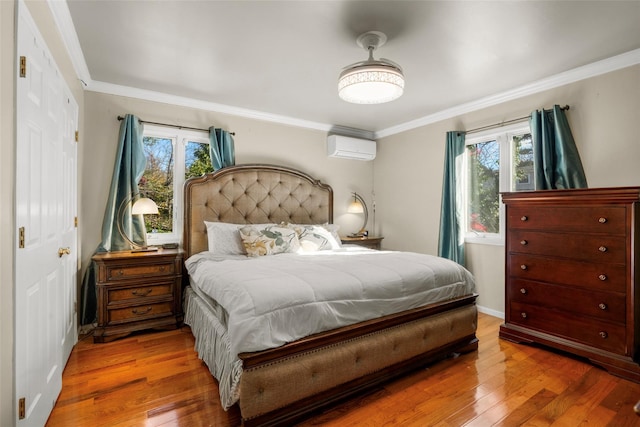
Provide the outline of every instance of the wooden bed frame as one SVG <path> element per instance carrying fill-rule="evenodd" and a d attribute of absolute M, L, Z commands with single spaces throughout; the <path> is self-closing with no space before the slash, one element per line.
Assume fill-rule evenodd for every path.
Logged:
<path fill-rule="evenodd" d="M 399 313 L 314 335 L 274 349 L 239 355 L 243 363 L 238 404 L 244 426 L 267 425 L 290 425 L 314 412 L 410 371 L 454 354 L 477 350 L 478 341 L 475 335 L 477 323 L 476 294 Z M 254 224 L 287 222 L 305 224 L 320 224 L 333 221 L 333 193 L 331 187 L 298 170 L 277 166 L 252 164 L 229 167 L 188 181 L 185 185 L 185 208 L 183 245 L 186 258 L 207 249 L 207 239 L 204 221 Z"/>

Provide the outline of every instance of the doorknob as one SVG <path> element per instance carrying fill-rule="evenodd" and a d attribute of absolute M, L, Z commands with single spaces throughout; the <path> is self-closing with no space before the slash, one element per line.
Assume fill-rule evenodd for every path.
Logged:
<path fill-rule="evenodd" d="M 70 248 L 68 247 L 64 248 L 59 248 L 58 251 L 58 256 L 61 257 L 66 254 L 70 254 L 71 252 Z"/>

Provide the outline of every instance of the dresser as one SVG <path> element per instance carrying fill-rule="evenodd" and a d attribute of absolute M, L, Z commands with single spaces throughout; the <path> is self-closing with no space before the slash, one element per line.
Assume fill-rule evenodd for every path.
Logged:
<path fill-rule="evenodd" d="M 127 251 L 96 254 L 92 259 L 96 262 L 97 290 L 97 326 L 94 332 L 94 342 L 107 342 L 140 330 L 155 328 L 176 329 L 182 322 L 183 318 L 181 298 L 182 290 L 182 273 L 183 257 L 182 252 L 176 249 L 159 249 L 158 251 L 144 252 L 133 252 Z"/>
<path fill-rule="evenodd" d="M 626 187 L 503 193 L 502 198 L 506 208 L 506 221 L 505 322 L 500 329 L 500 338 L 523 343 L 538 343 L 584 357 L 614 374 L 640 383 L 639 347 L 640 320 L 639 267 L 639 253 L 636 247 L 640 224 L 639 216 L 640 187 Z"/>

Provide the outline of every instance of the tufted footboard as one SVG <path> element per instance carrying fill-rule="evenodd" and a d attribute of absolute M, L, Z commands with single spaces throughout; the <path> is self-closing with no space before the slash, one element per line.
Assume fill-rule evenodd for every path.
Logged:
<path fill-rule="evenodd" d="M 399 323 L 341 340 L 332 340 L 328 343 L 302 348 L 287 355 L 272 355 L 266 359 L 259 353 L 241 355 L 245 366 L 241 379 L 239 404 L 243 420 L 245 425 L 271 425 L 288 424 L 313 411 L 423 365 L 445 357 L 451 353 L 476 350 L 478 344 L 475 335 L 477 321 L 477 312 L 473 297 L 450 303 L 451 309 L 404 323 Z"/>

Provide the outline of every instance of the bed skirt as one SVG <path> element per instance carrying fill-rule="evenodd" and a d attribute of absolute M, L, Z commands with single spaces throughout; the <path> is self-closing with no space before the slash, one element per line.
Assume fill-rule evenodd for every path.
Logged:
<path fill-rule="evenodd" d="M 475 296 L 439 305 L 433 308 L 434 313 L 408 321 L 339 340 L 328 340 L 326 344 L 305 346 L 299 351 L 286 352 L 282 355 L 264 355 L 269 352 L 246 353 L 226 361 L 217 360 L 213 355 L 228 354 L 228 342 L 225 338 L 224 330 L 193 290 L 187 287 L 185 294 L 185 323 L 190 325 L 196 340 L 196 351 L 219 381 L 221 402 L 226 409 L 237 399 L 244 425 L 276 425 L 290 423 L 310 412 L 346 398 L 360 391 L 457 352 L 477 350 L 477 310 L 475 304 Z"/>

